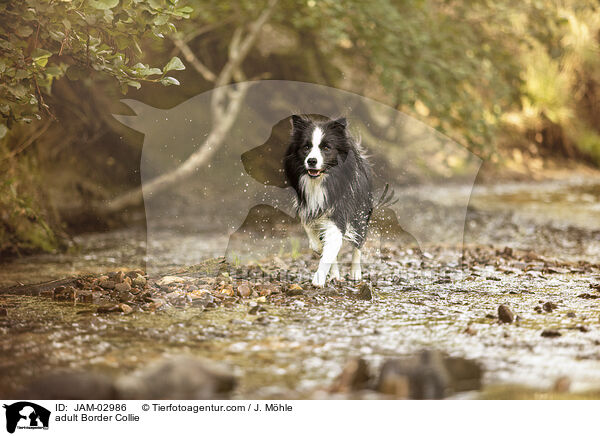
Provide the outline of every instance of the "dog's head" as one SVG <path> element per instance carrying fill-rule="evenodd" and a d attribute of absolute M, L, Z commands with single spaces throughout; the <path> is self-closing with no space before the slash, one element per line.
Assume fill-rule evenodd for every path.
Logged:
<path fill-rule="evenodd" d="M 287 157 L 293 156 L 302 170 L 312 178 L 318 178 L 324 175 L 332 168 L 344 161 L 348 154 L 350 146 L 346 118 L 326 121 L 318 121 L 297 115 L 293 115 L 291 119 L 292 127 L 292 138 Z"/>

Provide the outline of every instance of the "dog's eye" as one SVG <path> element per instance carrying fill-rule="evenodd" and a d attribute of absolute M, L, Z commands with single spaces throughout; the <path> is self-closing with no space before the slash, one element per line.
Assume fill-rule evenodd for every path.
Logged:
<path fill-rule="evenodd" d="M 331 147 L 327 144 L 322 144 L 321 147 L 321 149 L 325 150 L 329 150 Z"/>
<path fill-rule="evenodd" d="M 308 144 L 305 144 L 303 147 L 303 150 L 308 150 L 312 147 Z"/>

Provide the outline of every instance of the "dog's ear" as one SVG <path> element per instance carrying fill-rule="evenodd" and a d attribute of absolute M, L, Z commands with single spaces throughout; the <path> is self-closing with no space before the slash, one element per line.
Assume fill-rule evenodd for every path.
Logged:
<path fill-rule="evenodd" d="M 290 120 L 292 128 L 292 132 L 297 131 L 303 130 L 308 126 L 309 122 L 308 120 L 298 115 L 292 115 Z"/>
<path fill-rule="evenodd" d="M 347 118 L 343 117 L 328 122 L 327 124 L 330 129 L 344 135 L 346 134 L 347 126 Z"/>
<path fill-rule="evenodd" d="M 331 121 L 333 125 L 337 124 L 345 129 L 347 126 L 347 119 L 344 117 Z"/>

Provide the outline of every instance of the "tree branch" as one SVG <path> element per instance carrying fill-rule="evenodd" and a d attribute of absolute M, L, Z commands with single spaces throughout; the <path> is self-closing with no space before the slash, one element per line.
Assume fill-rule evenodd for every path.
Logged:
<path fill-rule="evenodd" d="M 207 138 L 201 146 L 194 152 L 178 167 L 153 179 L 144 185 L 147 195 L 155 195 L 192 174 L 202 166 L 212 157 L 222 144 L 231 127 L 236 120 L 250 85 L 248 82 L 239 84 L 235 87 L 225 87 L 233 79 L 243 81 L 245 77 L 240 67 L 253 46 L 259 33 L 272 14 L 278 0 L 270 0 L 267 7 L 249 27 L 250 31 L 242 41 L 242 29 L 238 28 L 234 33 L 229 48 L 229 58 L 215 81 L 215 87 L 211 100 L 211 116 L 213 123 L 212 128 Z M 109 202 L 106 208 L 107 212 L 116 212 L 129 206 L 139 204 L 143 198 L 142 186 L 123 194 Z"/>
<path fill-rule="evenodd" d="M 205 80 L 213 82 L 217 79 L 216 75 L 205 66 L 197 57 L 192 51 L 186 42 L 181 39 L 174 37 L 172 40 L 175 46 L 180 50 L 187 62 L 189 62 L 199 74 L 203 76 Z"/>

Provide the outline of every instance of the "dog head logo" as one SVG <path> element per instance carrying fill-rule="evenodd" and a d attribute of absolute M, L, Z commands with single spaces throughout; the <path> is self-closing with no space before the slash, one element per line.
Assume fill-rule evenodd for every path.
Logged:
<path fill-rule="evenodd" d="M 157 109 L 132 100 L 123 101 L 133 110 L 134 115 L 115 115 L 116 120 L 145 135 L 140 168 L 147 223 L 147 272 L 161 274 L 166 268 L 194 265 L 221 256 L 260 263 L 262 257 L 287 255 L 309 247 L 303 236 L 296 237 L 286 230 L 294 226 L 299 227 L 293 203 L 293 189 L 287 184 L 282 163 L 290 138 L 290 119 L 293 114 L 313 114 L 329 119 L 347 117 L 349 126 L 361 139 L 375 173 L 375 198 L 380 199 L 387 183 L 394 189 L 396 202 L 385 203 L 373 216 L 367 240 L 373 240 L 373 230 L 378 229 L 384 240 L 413 244 L 420 248 L 431 242 L 462 244 L 467 209 L 471 191 L 482 160 L 468 150 L 421 122 L 388 106 L 358 95 L 325 86 L 297 82 L 271 80 L 248 82 L 243 104 L 215 111 L 215 89 L 196 96 L 170 109 Z M 429 185 L 447 186 L 455 183 L 468 188 L 454 191 L 452 199 L 442 195 L 439 199 Z M 424 213 L 444 221 L 444 233 L 433 231 L 429 221 L 422 219 Z M 230 85 L 232 100 L 244 84 Z"/>
<path fill-rule="evenodd" d="M 6 417 L 6 428 L 9 433 L 14 433 L 16 429 L 48 429 L 50 416 L 51 412 L 43 407 L 31 402 L 22 401 L 8 405 L 4 405 Z"/>

